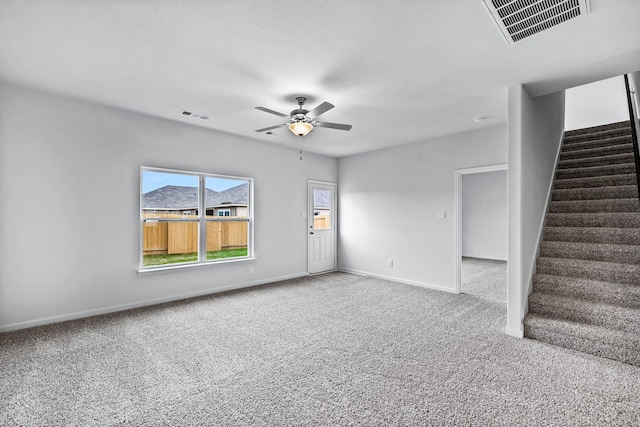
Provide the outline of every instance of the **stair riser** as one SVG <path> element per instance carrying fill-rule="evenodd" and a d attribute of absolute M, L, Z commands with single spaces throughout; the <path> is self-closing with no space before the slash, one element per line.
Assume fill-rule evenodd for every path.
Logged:
<path fill-rule="evenodd" d="M 626 164 L 621 164 L 584 168 L 562 169 L 557 169 L 555 178 L 559 180 L 566 179 L 597 177 L 616 175 L 620 175 L 635 174 L 635 163 L 628 163 Z"/>
<path fill-rule="evenodd" d="M 630 212 L 632 213 L 640 211 L 640 200 L 636 198 L 630 199 L 592 200 L 562 201 L 552 200 L 549 205 L 549 213 L 583 213 L 624 212 Z"/>
<path fill-rule="evenodd" d="M 569 145 L 583 142 L 594 141 L 604 141 L 624 137 L 631 135 L 631 128 L 629 126 L 601 132 L 595 132 L 578 134 L 571 132 L 565 132 L 563 140 L 563 145 Z"/>
<path fill-rule="evenodd" d="M 559 189 L 554 189 L 552 196 L 552 201 L 566 201 L 587 200 L 610 199 L 639 199 L 639 195 L 637 185 L 628 185 L 626 186 L 605 187 L 595 188 Z"/>
<path fill-rule="evenodd" d="M 597 265 L 586 269 L 584 265 L 571 265 L 570 263 L 558 262 L 556 258 L 539 258 L 536 273 L 545 274 L 593 280 L 627 284 L 640 286 L 640 266 L 636 265 L 623 264 L 603 265 Z"/>
<path fill-rule="evenodd" d="M 626 133 L 630 132 L 630 123 L 631 122 L 627 121 L 620 122 L 586 128 L 570 130 L 565 132 L 565 138 L 583 137 L 588 136 L 593 136 L 597 137 L 601 139 L 607 137 L 606 135 L 617 133 Z"/>
<path fill-rule="evenodd" d="M 627 308 L 640 309 L 640 286 L 629 285 L 594 281 L 582 279 L 569 278 L 562 276 L 551 276 L 535 273 L 533 279 L 533 286 L 534 292 L 540 292 L 548 294 L 581 299 L 588 301 L 599 302 Z"/>
<path fill-rule="evenodd" d="M 630 129 L 624 134 L 622 134 L 603 139 L 599 139 L 567 141 L 566 138 L 562 143 L 562 148 L 560 152 L 564 154 L 574 151 L 593 150 L 593 149 L 614 147 L 618 145 L 626 145 L 628 144 L 633 145 L 633 140 Z"/>
<path fill-rule="evenodd" d="M 568 149 L 563 148 L 559 160 L 562 161 L 568 160 L 587 159 L 603 156 L 617 155 L 622 154 L 633 154 L 633 145 L 630 143 L 625 143 L 602 147 L 594 145 L 593 147 L 585 147 L 582 149 Z"/>
<path fill-rule="evenodd" d="M 620 244 L 625 245 L 640 245 L 640 229 L 634 229 L 600 228 L 574 228 L 552 227 L 546 226 L 544 232 L 543 239 L 547 241 L 573 242 L 586 243 Z"/>
<path fill-rule="evenodd" d="M 558 170 L 590 167 L 634 163 L 635 161 L 633 153 L 628 154 L 619 154 L 594 158 L 578 159 L 559 161 L 557 166 Z"/>
<path fill-rule="evenodd" d="M 531 328 L 525 324 L 524 333 L 525 337 L 585 353 L 618 361 L 636 366 L 640 366 L 640 348 L 631 348 L 623 343 L 619 346 L 605 344 L 596 340 L 592 340 L 574 336 L 556 333 L 542 328 Z"/>
<path fill-rule="evenodd" d="M 590 227 L 621 228 L 636 228 L 640 227 L 640 213 L 548 213 L 545 224 L 549 227 Z"/>
<path fill-rule="evenodd" d="M 614 175 L 590 177 L 586 178 L 562 179 L 556 179 L 554 182 L 554 189 L 590 188 L 608 187 L 626 185 L 637 185 L 637 181 L 635 173 L 634 174 Z"/>
<path fill-rule="evenodd" d="M 543 239 L 547 241 L 573 242 L 586 243 L 616 244 L 629 245 L 640 245 L 640 234 L 638 229 L 595 228 L 585 227 L 579 228 L 545 227 Z"/>
<path fill-rule="evenodd" d="M 626 245 L 621 248 L 610 249 L 592 248 L 584 247 L 594 245 L 585 245 L 577 247 L 571 247 L 571 245 L 563 245 L 559 247 L 551 245 L 553 242 L 542 242 L 540 250 L 540 256 L 550 258 L 573 259 L 631 264 L 640 265 L 640 246 L 632 245 Z"/>
<path fill-rule="evenodd" d="M 529 302 L 529 309 L 530 312 L 574 322 L 590 324 L 612 329 L 634 333 L 640 329 L 640 318 L 636 318 L 624 316 L 616 316 L 614 312 L 604 311 L 596 313 L 585 310 L 578 310 L 561 307 L 537 304 Z"/>

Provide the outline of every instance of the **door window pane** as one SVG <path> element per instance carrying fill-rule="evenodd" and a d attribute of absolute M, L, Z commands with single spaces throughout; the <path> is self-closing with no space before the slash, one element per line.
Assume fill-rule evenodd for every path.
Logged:
<path fill-rule="evenodd" d="M 321 189 L 314 188 L 313 192 L 314 204 L 314 230 L 324 230 L 332 228 L 331 219 L 331 190 Z"/>

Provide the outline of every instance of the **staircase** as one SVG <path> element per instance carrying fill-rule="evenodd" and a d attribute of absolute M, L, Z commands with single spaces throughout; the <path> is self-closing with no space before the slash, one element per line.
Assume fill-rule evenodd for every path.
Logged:
<path fill-rule="evenodd" d="M 529 297 L 529 312 L 524 321 L 526 337 L 635 365 L 640 367 L 640 207 L 630 123 L 622 122 L 566 132 L 556 172 L 552 195 L 533 282 L 533 291 Z"/>

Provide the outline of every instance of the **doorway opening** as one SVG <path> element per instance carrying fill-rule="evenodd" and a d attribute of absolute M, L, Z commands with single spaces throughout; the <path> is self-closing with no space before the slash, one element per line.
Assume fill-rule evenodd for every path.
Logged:
<path fill-rule="evenodd" d="M 478 298 L 506 304 L 507 300 L 508 217 L 507 196 L 507 166 L 503 164 L 483 167 L 457 170 L 455 178 L 456 187 L 455 192 L 455 222 L 456 226 L 455 253 L 456 260 L 455 264 L 456 292 L 468 294 Z"/>

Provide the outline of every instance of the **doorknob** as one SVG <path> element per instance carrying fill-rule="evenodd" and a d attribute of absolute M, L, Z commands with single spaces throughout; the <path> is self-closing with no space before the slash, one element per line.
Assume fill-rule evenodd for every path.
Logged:
<path fill-rule="evenodd" d="M 315 233 L 312 231 L 308 234 L 312 235 Z"/>

